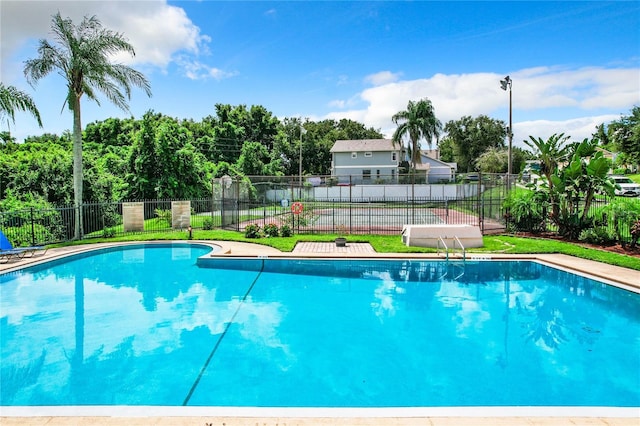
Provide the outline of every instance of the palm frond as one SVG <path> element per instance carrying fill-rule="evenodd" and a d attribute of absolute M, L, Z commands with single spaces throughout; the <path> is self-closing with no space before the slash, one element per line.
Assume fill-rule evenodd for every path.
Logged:
<path fill-rule="evenodd" d="M 29 95 L 12 86 L 6 86 L 2 83 L 0 83 L 0 117 L 5 116 L 6 115 L 15 125 L 15 111 L 17 110 L 31 113 L 36 119 L 40 127 L 42 127 L 42 123 L 39 111 L 32 99 Z"/>

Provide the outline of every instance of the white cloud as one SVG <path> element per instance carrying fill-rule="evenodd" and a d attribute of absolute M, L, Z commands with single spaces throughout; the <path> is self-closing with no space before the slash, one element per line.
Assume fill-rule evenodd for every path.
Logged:
<path fill-rule="evenodd" d="M 63 18 L 69 17 L 75 22 L 79 22 L 86 15 L 98 17 L 105 28 L 122 33 L 135 48 L 136 57 L 125 54 L 115 59 L 125 64 L 150 65 L 164 70 L 180 56 L 189 55 L 196 57 L 209 55 L 208 43 L 212 40 L 206 35 L 202 34 L 199 28 L 191 21 L 182 8 L 168 5 L 165 0 L 125 1 L 23 1 L 3 0 L 0 4 L 2 19 L 2 63 L 3 81 L 5 75 L 16 75 L 15 69 L 22 70 L 21 57 L 18 64 L 15 56 L 20 49 L 42 38 L 50 38 L 51 18 L 58 10 Z"/>
<path fill-rule="evenodd" d="M 532 135 L 545 138 L 554 133 L 565 133 L 577 141 L 592 135 L 597 125 L 614 120 L 640 102 L 640 70 L 636 68 L 616 68 L 592 67 L 573 69 L 554 67 L 539 67 L 516 71 L 510 74 L 513 84 L 514 145 L 522 145 L 521 141 Z M 477 73 L 472 74 L 437 74 L 428 79 L 406 80 L 384 82 L 384 78 L 367 78 L 367 81 L 381 83 L 358 93 L 358 99 L 366 104 L 365 108 L 330 112 L 325 117 L 334 119 L 349 118 L 379 129 L 389 138 L 395 128 L 390 118 L 399 111 L 406 109 L 408 101 L 429 98 L 432 102 L 438 119 L 444 123 L 466 116 L 486 115 L 508 122 L 509 96 L 500 88 L 499 81 L 505 76 L 493 73 Z M 543 118 L 518 122 L 518 116 Z M 388 71 L 372 75 L 384 77 Z"/>
<path fill-rule="evenodd" d="M 539 109 L 543 107 L 575 107 L 586 110 L 601 108 L 614 108 L 623 109 L 640 101 L 640 71 L 636 68 L 621 68 L 611 69 L 599 67 L 591 67 L 572 70 L 562 70 L 555 68 L 539 68 L 520 71 L 515 73 L 511 76 L 513 80 L 514 106 L 517 99 L 518 107 L 525 109 Z"/>
<path fill-rule="evenodd" d="M 393 73 L 390 71 L 382 71 L 365 77 L 365 82 L 370 84 L 376 86 L 393 82 L 397 81 L 400 77 L 402 73 Z"/>
<path fill-rule="evenodd" d="M 590 138 L 596 131 L 597 126 L 603 123 L 607 123 L 621 118 L 619 114 L 609 114 L 611 115 L 591 116 L 583 117 L 561 121 L 540 120 L 530 121 L 526 121 L 514 124 L 514 135 L 513 146 L 525 147 L 523 140 L 529 140 L 529 136 L 533 136 L 537 138 L 547 139 L 550 135 L 563 133 L 571 137 L 571 141 L 581 141 L 586 138 Z"/>
<path fill-rule="evenodd" d="M 176 63 L 181 67 L 185 76 L 191 80 L 205 80 L 211 78 L 217 80 L 228 78 L 235 76 L 238 73 L 224 71 L 218 68 L 212 67 L 196 60 L 193 60 L 187 57 L 181 57 L 176 59 Z"/>

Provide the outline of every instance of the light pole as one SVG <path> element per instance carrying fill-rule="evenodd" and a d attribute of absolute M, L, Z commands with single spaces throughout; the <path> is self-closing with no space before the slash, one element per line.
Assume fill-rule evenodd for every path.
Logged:
<path fill-rule="evenodd" d="M 508 136 L 508 182 L 510 186 L 512 171 L 512 142 L 513 138 L 512 121 L 512 81 L 508 75 L 502 80 L 500 80 L 501 88 L 506 91 L 508 88 L 509 94 L 509 125 L 507 130 Z"/>
<path fill-rule="evenodd" d="M 301 125 L 300 128 L 300 140 L 299 161 L 299 186 L 302 187 L 302 136 L 307 132 L 305 128 Z"/>

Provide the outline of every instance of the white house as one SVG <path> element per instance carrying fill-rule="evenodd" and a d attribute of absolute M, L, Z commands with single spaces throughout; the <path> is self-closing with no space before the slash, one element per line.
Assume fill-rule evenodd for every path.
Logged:
<path fill-rule="evenodd" d="M 365 139 L 363 140 L 337 140 L 330 151 L 332 155 L 331 174 L 338 179 L 338 183 L 372 183 L 376 181 L 397 181 L 399 164 L 403 157 L 403 148 L 399 145 L 395 145 L 391 139 Z"/>
<path fill-rule="evenodd" d="M 416 164 L 416 170 L 424 170 L 427 175 L 427 183 L 440 183 L 449 182 L 455 179 L 455 175 L 457 171 L 457 163 L 447 163 L 442 161 L 437 158 L 438 154 L 438 150 L 421 150 L 421 160 L 422 164 Z M 433 157 L 434 153 L 437 157 Z"/>
<path fill-rule="evenodd" d="M 406 151 L 400 144 L 394 144 L 391 139 L 366 139 L 364 140 L 337 140 L 330 151 L 332 155 L 331 174 L 338 179 L 338 183 L 355 183 L 362 184 L 378 182 L 396 182 L 399 175 L 399 165 L 404 160 L 409 160 Z M 431 156 L 438 150 L 421 151 L 422 164 L 418 164 L 416 168 L 418 172 L 424 172 L 427 183 L 441 183 L 454 180 L 457 165 L 443 162 Z"/>

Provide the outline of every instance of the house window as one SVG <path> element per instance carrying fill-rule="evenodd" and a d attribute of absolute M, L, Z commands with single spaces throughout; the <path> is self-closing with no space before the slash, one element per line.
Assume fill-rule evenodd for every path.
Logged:
<path fill-rule="evenodd" d="M 396 170 L 395 169 L 391 169 L 391 179 L 394 180 L 395 178 L 395 174 Z"/>
<path fill-rule="evenodd" d="M 362 176 L 363 180 L 369 180 L 371 177 L 371 170 L 369 169 L 363 169 L 362 172 Z"/>
<path fill-rule="evenodd" d="M 391 155 L 391 160 L 393 161 L 397 161 L 397 154 L 396 152 L 392 152 Z"/>
<path fill-rule="evenodd" d="M 372 152 L 365 152 L 364 155 L 364 157 L 372 157 Z"/>
<path fill-rule="evenodd" d="M 351 154 L 351 158 L 357 158 L 357 152 L 352 152 Z"/>

